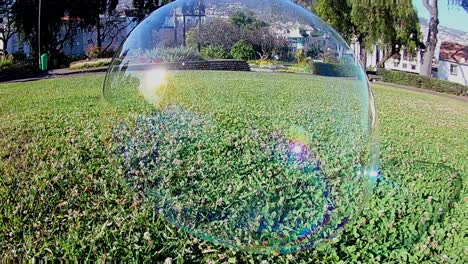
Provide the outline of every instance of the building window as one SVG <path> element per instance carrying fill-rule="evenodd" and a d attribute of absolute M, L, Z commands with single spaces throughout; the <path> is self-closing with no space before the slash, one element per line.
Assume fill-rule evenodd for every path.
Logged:
<path fill-rule="evenodd" d="M 394 61 L 394 67 L 398 67 L 399 66 L 399 62 L 398 61 Z"/>
<path fill-rule="evenodd" d="M 416 70 L 416 65 L 411 65 L 411 70 Z"/>
<path fill-rule="evenodd" d="M 406 69 L 407 67 L 407 63 L 403 63 L 403 68 Z"/>
<path fill-rule="evenodd" d="M 455 75 L 455 77 L 458 73 L 458 65 L 452 64 L 450 64 L 450 73 L 451 75 Z"/>

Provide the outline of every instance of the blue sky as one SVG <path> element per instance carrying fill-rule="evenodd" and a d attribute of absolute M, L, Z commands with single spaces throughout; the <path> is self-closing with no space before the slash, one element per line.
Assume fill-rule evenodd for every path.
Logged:
<path fill-rule="evenodd" d="M 468 33 L 468 14 L 462 7 L 452 5 L 448 5 L 448 0 L 439 0 L 439 16 L 440 24 L 446 27 L 464 31 Z M 413 4 L 417 10 L 418 16 L 429 20 L 430 17 L 428 12 L 422 3 L 422 0 L 413 0 Z"/>

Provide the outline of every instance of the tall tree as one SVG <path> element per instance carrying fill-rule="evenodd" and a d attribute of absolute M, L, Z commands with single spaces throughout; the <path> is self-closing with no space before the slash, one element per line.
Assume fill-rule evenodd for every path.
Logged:
<path fill-rule="evenodd" d="M 115 9 L 119 1 L 117 0 L 83 0 L 79 1 L 71 0 L 52 0 L 42 1 L 41 29 L 38 28 L 39 4 L 39 0 L 23 0 L 14 2 L 11 9 L 14 15 L 14 22 L 22 36 L 25 40 L 29 41 L 31 47 L 35 47 L 38 41 L 39 33 L 41 38 L 41 50 L 48 53 L 54 58 L 62 51 L 66 44 L 75 37 L 76 29 L 88 27 L 101 27 L 101 15 L 110 15 Z M 33 49 L 33 56 L 38 56 L 37 49 Z M 98 42 L 103 38 L 98 37 Z"/>
<path fill-rule="evenodd" d="M 15 1 L 12 7 L 12 10 L 14 14 L 14 21 L 19 31 L 24 39 L 29 42 L 31 47 L 36 47 L 39 35 L 43 41 L 41 41 L 41 50 L 53 55 L 57 55 L 63 48 L 66 42 L 71 39 L 73 30 L 75 26 L 74 23 L 64 23 L 63 19 L 65 15 L 69 15 L 69 21 L 72 21 L 72 16 L 70 12 L 71 6 L 70 0 L 54 0 L 42 1 L 41 30 L 38 27 L 39 5 L 39 0 L 22 0 L 20 1 Z M 33 56 L 38 56 L 37 49 L 33 48 L 32 50 Z M 64 24 L 63 30 L 61 30 Z"/>
<path fill-rule="evenodd" d="M 173 2 L 173 0 L 133 0 L 133 7 L 136 9 L 138 21 L 141 21 L 149 14 L 163 6 L 171 2 Z"/>
<path fill-rule="evenodd" d="M 438 36 L 438 27 L 439 23 L 438 12 L 438 0 L 423 0 L 423 4 L 428 11 L 430 15 L 429 28 L 425 44 L 425 49 L 422 62 L 420 74 L 424 76 L 430 77 L 432 72 L 432 64 L 436 48 L 438 41 L 437 34 Z"/>
<path fill-rule="evenodd" d="M 14 2 L 14 0 L 0 0 L 0 41 L 2 41 L 3 51 L 6 55 L 7 54 L 8 42 L 11 37 L 15 34 L 16 30 L 14 26 L 14 15 L 12 11 L 12 7 Z"/>
<path fill-rule="evenodd" d="M 353 12 L 353 5 L 347 0 L 317 0 L 313 7 L 313 11 L 320 17 L 334 27 L 344 37 L 347 42 L 351 42 L 354 38 L 361 44 L 359 54 L 360 52 L 361 63 L 365 66 L 365 54 L 366 54 L 364 42 L 365 42 L 366 32 L 361 32 L 361 28 L 355 22 L 352 18 Z"/>
<path fill-rule="evenodd" d="M 430 15 L 429 27 L 425 44 L 425 50 L 421 67 L 420 75 L 430 77 L 432 72 L 432 64 L 435 52 L 438 42 L 438 29 L 439 23 L 438 0 L 422 0 L 425 7 L 428 11 Z M 458 5 L 462 7 L 468 13 L 468 0 L 448 0 L 448 5 Z"/>
<path fill-rule="evenodd" d="M 119 3 L 119 0 L 82 0 L 80 1 L 75 1 L 79 3 L 77 6 L 72 6 L 72 11 L 76 16 L 80 17 L 80 24 L 87 26 L 91 26 L 95 28 L 97 36 L 96 38 L 97 42 L 97 47 L 102 50 L 103 34 L 104 22 L 113 17 L 116 13 L 116 8 Z"/>
<path fill-rule="evenodd" d="M 420 34 L 417 16 L 412 4 L 411 0 L 403 0 L 397 5 L 390 1 L 377 1 L 347 0 L 317 0 L 313 10 L 321 17 L 341 33 L 348 42 L 354 39 L 360 44 L 360 56 L 362 65 L 365 66 L 367 50 L 375 45 L 379 46 L 385 53 L 383 59 L 379 62 L 379 66 L 383 66 L 387 59 L 400 52 L 400 48 L 404 47 L 414 51 L 420 44 L 418 38 Z"/>
<path fill-rule="evenodd" d="M 410 0 L 398 1 L 399 5 L 395 5 L 392 1 L 376 1 L 370 4 L 357 1 L 353 2 L 352 20 L 358 27 L 360 32 L 365 32 L 364 45 L 368 48 L 372 48 L 375 44 L 383 54 L 377 66 L 382 67 L 389 58 L 399 54 L 402 48 L 406 49 L 409 53 L 415 53 L 417 49 L 423 46 L 419 39 L 421 35 L 419 25 L 419 20 L 416 12 Z"/>

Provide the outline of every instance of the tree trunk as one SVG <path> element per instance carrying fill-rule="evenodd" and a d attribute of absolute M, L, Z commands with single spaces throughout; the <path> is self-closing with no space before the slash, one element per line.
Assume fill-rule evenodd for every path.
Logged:
<path fill-rule="evenodd" d="M 363 41 L 359 41 L 360 49 L 360 62 L 364 70 L 366 70 L 367 58 L 367 52 L 365 47 L 363 43 L 361 42 Z"/>
<path fill-rule="evenodd" d="M 183 47 L 186 47 L 186 17 L 184 13 L 183 16 Z"/>
<path fill-rule="evenodd" d="M 429 24 L 429 29 L 427 39 L 425 44 L 426 48 L 423 58 L 421 68 L 420 75 L 430 77 L 432 72 L 432 62 L 434 57 L 435 51 L 438 41 L 437 37 L 438 33 L 438 27 L 439 23 L 438 14 L 438 7 L 437 0 L 432 0 L 432 4 L 429 3 L 429 0 L 423 0 L 424 5 L 429 12 L 431 17 Z"/>
<path fill-rule="evenodd" d="M 173 35 L 174 33 L 174 48 L 178 47 L 178 19 L 177 15 L 176 10 L 174 10 L 173 15 L 174 30 Z"/>
<path fill-rule="evenodd" d="M 377 65 L 377 68 L 384 68 L 386 62 L 392 57 L 396 54 L 400 52 L 400 50 L 398 49 L 392 48 L 390 51 L 385 53 L 383 58 L 380 60 L 379 61 Z M 379 55 L 376 56 L 379 57 Z"/>
<path fill-rule="evenodd" d="M 102 40 L 101 23 L 100 18 L 98 15 L 97 26 L 96 24 L 97 34 L 97 46 L 100 51 L 102 48 Z"/>
<path fill-rule="evenodd" d="M 3 41 L 4 43 L 4 47 L 3 45 L 4 50 L 3 53 L 4 51 L 4 55 L 8 55 L 9 54 L 8 51 L 8 39 L 4 39 Z"/>

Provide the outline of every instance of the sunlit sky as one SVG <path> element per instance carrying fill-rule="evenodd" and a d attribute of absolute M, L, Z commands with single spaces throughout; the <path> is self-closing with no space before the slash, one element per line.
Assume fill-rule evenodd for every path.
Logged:
<path fill-rule="evenodd" d="M 449 5 L 447 0 L 439 0 L 439 16 L 440 24 L 446 27 L 464 31 L 468 33 L 468 13 L 464 9 L 459 6 L 455 5 Z M 417 10 L 418 16 L 428 20 L 430 19 L 429 13 L 422 3 L 422 0 L 413 0 L 413 4 Z"/>

